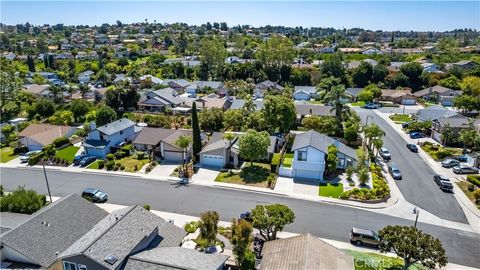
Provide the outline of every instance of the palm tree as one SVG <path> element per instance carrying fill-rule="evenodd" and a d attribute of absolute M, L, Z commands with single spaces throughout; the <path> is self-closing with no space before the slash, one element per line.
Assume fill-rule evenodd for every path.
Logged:
<path fill-rule="evenodd" d="M 59 86 L 55 85 L 51 85 L 49 88 L 49 90 L 52 94 L 55 101 L 59 101 L 59 97 L 60 95 L 63 91 L 63 89 Z"/>
<path fill-rule="evenodd" d="M 175 141 L 175 145 L 182 149 L 183 151 L 183 172 L 184 176 L 187 176 L 187 167 L 186 169 L 187 159 L 186 155 L 189 145 L 190 147 L 191 138 L 188 136 L 182 135 Z"/>
<path fill-rule="evenodd" d="M 325 102 L 333 105 L 332 111 L 335 111 L 335 117 L 337 121 L 337 128 L 336 132 L 338 136 L 342 135 L 343 131 L 343 117 L 345 113 L 349 111 L 349 107 L 345 105 L 342 101 L 346 99 L 348 96 L 345 91 L 344 85 L 336 85 L 331 87 L 329 91 L 325 93 L 324 98 L 323 98 Z"/>
<path fill-rule="evenodd" d="M 245 99 L 245 104 L 244 102 L 243 108 L 247 115 L 256 110 L 256 105 L 253 101 L 250 95 L 248 95 Z"/>
<path fill-rule="evenodd" d="M 230 164 L 231 151 L 232 141 L 235 137 L 235 135 L 231 133 L 224 133 L 226 134 L 222 137 L 225 139 L 229 141 L 229 145 L 228 149 L 229 151 L 227 163 Z"/>

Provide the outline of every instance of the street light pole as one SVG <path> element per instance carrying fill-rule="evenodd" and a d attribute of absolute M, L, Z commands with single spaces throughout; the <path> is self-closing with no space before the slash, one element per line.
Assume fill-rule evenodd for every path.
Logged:
<path fill-rule="evenodd" d="M 415 228 L 417 227 L 417 223 L 419 215 L 420 210 L 415 207 L 413 210 L 413 214 L 416 214 L 415 222 L 414 224 L 414 228 Z"/>
<path fill-rule="evenodd" d="M 48 194 L 49 195 L 50 203 L 54 202 L 52 200 L 50 189 L 49 186 L 49 184 L 46 172 L 45 166 L 44 163 L 45 165 L 45 160 L 42 160 L 42 165 L 43 169 L 46 182 Z"/>

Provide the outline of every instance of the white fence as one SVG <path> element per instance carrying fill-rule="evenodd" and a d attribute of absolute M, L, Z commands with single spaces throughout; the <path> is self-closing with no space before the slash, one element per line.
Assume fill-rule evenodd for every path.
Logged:
<path fill-rule="evenodd" d="M 279 175 L 282 176 L 288 177 L 292 177 L 293 173 L 293 169 L 290 167 L 285 167 L 281 166 L 279 169 Z"/>

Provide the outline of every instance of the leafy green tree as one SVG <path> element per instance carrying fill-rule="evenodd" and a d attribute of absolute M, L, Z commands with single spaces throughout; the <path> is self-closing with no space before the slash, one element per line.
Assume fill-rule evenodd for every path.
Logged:
<path fill-rule="evenodd" d="M 77 99 L 69 103 L 69 109 L 73 114 L 74 120 L 77 122 L 84 120 L 85 116 L 86 113 L 90 111 L 93 107 L 91 103 L 85 100 Z"/>
<path fill-rule="evenodd" d="M 296 118 L 296 112 L 294 104 L 292 99 L 284 96 L 272 95 L 268 95 L 265 99 L 264 106 L 262 110 L 264 116 L 267 124 L 271 132 L 278 130 L 281 132 L 288 132 L 293 125 Z"/>
<path fill-rule="evenodd" d="M 116 113 L 111 107 L 107 106 L 102 106 L 101 108 L 96 111 L 96 125 L 98 126 L 102 126 L 106 124 L 110 123 L 116 120 L 117 119 L 117 115 Z"/>
<path fill-rule="evenodd" d="M 7 211 L 17 213 L 32 214 L 39 210 L 44 205 L 44 201 L 42 201 L 42 196 L 38 194 L 33 190 L 26 190 L 24 186 L 19 186 L 17 189 L 5 196 L 0 199 L 0 206 L 2 213 Z"/>
<path fill-rule="evenodd" d="M 328 145 L 328 150 L 326 162 L 327 168 L 326 173 L 327 175 L 331 175 L 336 172 L 338 160 L 337 155 L 338 150 L 334 145 L 330 145 L 329 147 Z"/>
<path fill-rule="evenodd" d="M 290 66 L 294 59 L 295 53 L 292 41 L 286 37 L 282 37 L 278 35 L 273 35 L 272 37 L 259 44 L 257 50 L 256 54 L 257 58 L 264 66 L 264 67 L 272 69 L 279 72 L 282 66 Z M 289 78 L 279 78 L 279 80 L 285 80 Z"/>
<path fill-rule="evenodd" d="M 348 78 L 346 74 L 346 69 L 344 64 L 343 63 L 343 58 L 341 54 L 337 53 L 335 53 L 330 57 L 325 60 L 320 66 L 320 71 L 323 77 L 332 77 L 340 79 L 340 83 L 348 86 L 349 82 Z"/>
<path fill-rule="evenodd" d="M 201 55 L 200 59 L 202 63 L 208 71 L 209 75 L 216 79 L 217 74 L 220 74 L 221 67 L 224 65 L 225 58 L 227 57 L 227 53 L 226 49 L 221 41 L 217 38 L 204 38 L 200 43 L 200 55 Z M 201 78 L 206 80 L 207 78 Z"/>
<path fill-rule="evenodd" d="M 254 112 L 256 108 L 256 104 L 254 103 L 252 98 L 251 95 L 247 95 L 245 98 L 245 102 L 242 108 L 248 116 L 251 112 Z"/>
<path fill-rule="evenodd" d="M 73 118 L 73 114 L 71 111 L 67 110 L 62 110 L 64 111 L 56 111 L 53 115 L 48 118 L 48 122 L 52 123 L 50 124 L 61 125 L 71 125 Z"/>
<path fill-rule="evenodd" d="M 464 149 L 468 149 L 475 144 L 475 142 L 480 136 L 480 134 L 475 130 L 474 121 L 470 119 L 467 128 L 461 130 L 459 134 L 459 140 L 463 143 L 464 147 Z"/>
<path fill-rule="evenodd" d="M 400 72 L 398 72 L 394 74 L 389 74 L 389 75 L 385 77 L 385 83 L 389 88 L 394 89 L 398 88 L 399 87 L 405 87 L 409 86 L 409 79 L 407 76 Z"/>
<path fill-rule="evenodd" d="M 203 213 L 202 213 L 200 217 L 199 225 L 200 231 L 200 236 L 207 241 L 207 245 L 210 246 L 214 244 L 215 244 L 218 227 L 219 216 L 217 212 L 215 211 L 207 211 Z"/>
<path fill-rule="evenodd" d="M 193 132 L 192 130 L 193 140 L 193 154 L 196 158 L 197 156 L 201 150 L 202 146 L 201 137 L 201 133 L 197 112 L 196 104 L 194 101 L 192 108 L 192 126 Z"/>
<path fill-rule="evenodd" d="M 423 68 L 420 63 L 416 62 L 411 62 L 401 66 L 400 69 L 401 73 L 405 75 L 407 77 L 409 82 L 408 86 L 415 91 L 420 89 L 422 86 L 424 82 L 422 75 L 423 71 Z"/>
<path fill-rule="evenodd" d="M 287 225 L 293 223 L 295 219 L 295 215 L 292 210 L 285 205 L 279 204 L 275 204 L 271 205 L 258 205 L 251 211 L 252 215 L 253 223 L 253 227 L 259 230 L 260 234 L 268 241 L 275 240 L 279 231 L 283 231 L 283 228 Z"/>
<path fill-rule="evenodd" d="M 373 68 L 371 64 L 367 62 L 362 61 L 360 65 L 353 71 L 352 76 L 353 83 L 358 87 L 364 87 L 368 85 L 372 77 L 373 72 Z"/>
<path fill-rule="evenodd" d="M 389 74 L 387 67 L 384 65 L 379 63 L 374 67 L 373 68 L 371 80 L 372 83 L 376 83 L 383 82 L 388 74 Z"/>
<path fill-rule="evenodd" d="M 234 131 L 241 131 L 245 123 L 245 120 L 243 114 L 241 110 L 227 110 L 224 114 L 224 122 L 223 124 L 225 128 L 225 130 Z"/>
<path fill-rule="evenodd" d="M 245 134 L 241 136 L 239 140 L 239 144 L 240 156 L 245 159 L 250 161 L 250 162 L 253 167 L 253 161 L 261 159 L 267 156 L 267 151 L 270 144 L 269 134 L 265 131 L 259 132 L 250 128 Z"/>
<path fill-rule="evenodd" d="M 248 129 L 254 129 L 258 131 L 264 131 L 268 129 L 267 123 L 264 115 L 263 112 L 259 111 L 255 111 L 255 112 L 250 113 L 246 119 L 245 124 L 245 130 Z"/>
<path fill-rule="evenodd" d="M 16 70 L 12 62 L 4 58 L 0 58 L 0 63 L 0 113 L 3 113 L 3 108 L 8 101 L 12 101 L 16 99 L 18 93 L 21 88 L 21 84 L 19 80 L 15 74 Z"/>
<path fill-rule="evenodd" d="M 183 171 L 184 177 L 188 177 L 187 164 L 187 157 L 186 153 L 187 153 L 189 147 L 192 140 L 191 137 L 183 135 L 180 135 L 176 141 L 175 140 L 175 145 L 182 149 L 183 161 Z"/>
<path fill-rule="evenodd" d="M 453 133 L 453 129 L 451 127 L 449 123 L 447 123 L 443 128 L 443 133 L 442 131 L 441 139 L 444 145 L 446 146 L 454 142 L 457 136 Z"/>
<path fill-rule="evenodd" d="M 55 107 L 54 102 L 48 99 L 42 99 L 38 101 L 32 106 L 34 107 L 34 111 L 33 114 L 37 114 L 44 118 L 48 117 L 54 114 L 55 112 Z"/>
<path fill-rule="evenodd" d="M 314 130 L 320 133 L 325 134 L 329 136 L 331 136 L 335 135 L 336 131 L 336 120 L 334 117 L 328 116 L 310 116 L 302 119 L 302 125 L 304 129 L 309 130 L 313 129 Z"/>
<path fill-rule="evenodd" d="M 379 236 L 382 241 L 380 248 L 381 252 L 393 252 L 403 259 L 404 263 L 403 270 L 407 269 L 412 265 L 416 263 L 420 263 L 427 268 L 431 269 L 446 266 L 448 262 L 442 243 L 437 239 L 428 234 L 424 233 L 419 229 L 409 226 L 388 226 L 379 231 Z"/>
<path fill-rule="evenodd" d="M 344 138 L 346 141 L 348 146 L 351 142 L 357 141 L 359 134 L 360 126 L 359 122 L 350 120 L 346 122 L 345 127 Z"/>
<path fill-rule="evenodd" d="M 211 131 L 219 131 L 224 128 L 223 127 L 223 118 L 224 114 L 222 109 L 215 108 L 211 108 L 211 109 L 202 110 L 199 115 L 199 120 L 202 130 Z"/>
<path fill-rule="evenodd" d="M 382 93 L 380 88 L 376 85 L 375 84 L 371 84 L 367 86 L 364 89 L 364 90 L 372 92 L 373 94 L 374 99 L 380 97 Z"/>
<path fill-rule="evenodd" d="M 246 255 L 249 250 L 253 240 L 252 234 L 253 230 L 253 227 L 251 223 L 243 219 L 233 219 L 231 227 L 231 243 L 233 247 L 233 253 L 237 261 L 238 265 L 242 266 Z"/>
<path fill-rule="evenodd" d="M 343 135 L 343 121 L 344 115 L 349 112 L 349 108 L 342 100 L 346 99 L 348 96 L 345 91 L 344 85 L 338 85 L 332 87 L 329 92 L 326 93 L 323 98 L 324 101 L 329 104 L 332 104 L 334 108 L 333 109 L 335 112 L 335 116 L 337 123 L 336 134 L 340 136 Z"/>
<path fill-rule="evenodd" d="M 456 90 L 460 89 L 460 82 L 461 82 L 457 77 L 453 76 L 450 76 L 446 78 L 439 81 L 439 85 L 444 87 Z"/>
<path fill-rule="evenodd" d="M 370 102 L 371 101 L 374 99 L 374 95 L 372 91 L 367 90 L 364 88 L 358 93 L 357 98 L 358 101 Z"/>

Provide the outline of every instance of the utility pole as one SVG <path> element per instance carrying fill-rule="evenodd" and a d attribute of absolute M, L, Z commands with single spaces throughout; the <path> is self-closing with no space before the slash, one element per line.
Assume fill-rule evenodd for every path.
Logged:
<path fill-rule="evenodd" d="M 420 210 L 415 207 L 412 212 L 414 214 L 416 214 L 415 222 L 414 224 L 414 228 L 415 228 L 417 227 L 417 223 L 419 215 Z"/>
<path fill-rule="evenodd" d="M 48 194 L 49 195 L 50 203 L 54 202 L 52 200 L 52 199 L 50 190 L 47 176 L 45 166 L 45 159 L 42 160 L 42 165 L 43 169 L 46 182 Z"/>

